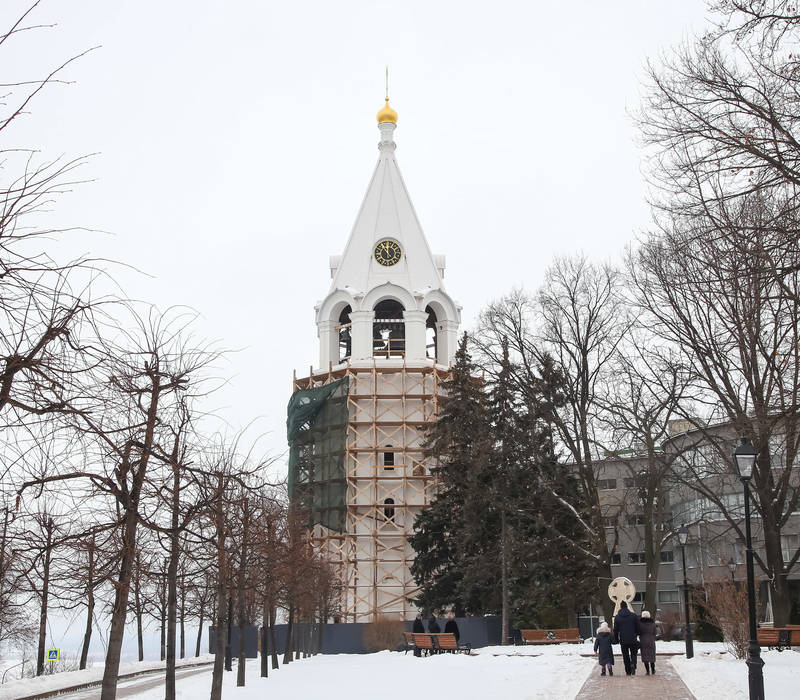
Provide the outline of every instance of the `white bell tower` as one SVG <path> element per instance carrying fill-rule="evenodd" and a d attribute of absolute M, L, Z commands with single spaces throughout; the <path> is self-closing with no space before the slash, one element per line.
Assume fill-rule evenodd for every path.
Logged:
<path fill-rule="evenodd" d="M 398 115 L 389 105 L 388 96 L 377 116 L 380 135 L 378 161 L 343 253 L 330 258 L 331 287 L 325 299 L 316 305 L 316 321 L 320 346 L 320 367 L 304 378 L 294 378 L 294 391 L 315 390 L 337 381 L 346 387 L 347 424 L 343 428 L 344 455 L 325 428 L 310 454 L 310 461 L 343 460 L 338 484 L 346 480 L 345 504 L 337 512 L 342 514 L 343 526 L 330 524 L 336 519 L 313 519 L 312 542 L 336 567 L 341 580 L 343 621 L 368 622 L 383 618 L 412 620 L 417 611 L 411 603 L 417 588 L 409 569 L 415 555 L 408 542 L 416 515 L 428 504 L 436 491 L 431 460 L 423 454 L 424 430 L 436 417 L 441 380 L 445 378 L 455 353 L 461 310 L 444 289 L 445 257 L 431 253 L 396 161 L 394 136 Z"/>
<path fill-rule="evenodd" d="M 389 106 L 387 97 L 385 106 L 378 114 L 380 136 L 378 162 L 343 253 L 329 258 L 332 282 L 328 295 L 317 307 L 316 319 L 320 344 L 320 370 L 349 361 L 355 363 L 372 362 L 373 358 L 388 359 L 404 359 L 407 364 L 433 362 L 448 367 L 455 355 L 460 309 L 444 289 L 445 256 L 432 254 L 412 204 L 395 157 L 394 131 L 397 125 L 397 113 Z"/>

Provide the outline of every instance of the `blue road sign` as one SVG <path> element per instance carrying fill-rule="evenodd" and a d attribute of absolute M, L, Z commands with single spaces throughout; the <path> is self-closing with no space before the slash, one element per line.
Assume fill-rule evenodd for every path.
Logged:
<path fill-rule="evenodd" d="M 52 648 L 47 650 L 47 661 L 57 661 L 59 658 L 60 650 L 56 648 Z"/>

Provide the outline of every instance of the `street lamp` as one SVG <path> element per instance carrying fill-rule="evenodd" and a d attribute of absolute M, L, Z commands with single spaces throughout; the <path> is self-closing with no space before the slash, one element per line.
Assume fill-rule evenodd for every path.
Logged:
<path fill-rule="evenodd" d="M 735 581 L 735 574 L 737 565 L 733 558 L 730 558 L 727 566 L 731 575 L 732 583 L 736 582 Z"/>
<path fill-rule="evenodd" d="M 748 667 L 750 700 L 763 700 L 764 696 L 763 668 L 764 662 L 760 655 L 761 650 L 757 639 L 753 555 L 751 534 L 749 492 L 749 485 L 758 453 L 746 436 L 742 437 L 740 443 L 734 451 L 733 456 L 738 473 L 744 487 L 744 495 L 746 538 L 746 562 L 750 634 L 747 663 Z"/>
<path fill-rule="evenodd" d="M 684 633 L 686 652 L 686 658 L 689 659 L 693 658 L 693 641 L 690 623 L 689 608 L 689 590 L 686 571 L 685 544 L 687 544 L 689 531 L 685 523 L 678 531 L 678 539 L 681 546 L 682 555 L 683 571 L 684 604 L 685 610 L 685 633 Z"/>

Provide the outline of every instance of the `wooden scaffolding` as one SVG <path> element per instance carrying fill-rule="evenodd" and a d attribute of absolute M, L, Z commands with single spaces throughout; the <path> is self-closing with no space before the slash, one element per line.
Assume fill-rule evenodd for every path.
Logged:
<path fill-rule="evenodd" d="M 414 518 L 430 501 L 435 491 L 431 460 L 425 458 L 422 448 L 424 427 L 435 419 L 441 380 L 447 376 L 447 370 L 430 363 L 416 367 L 385 359 L 375 359 L 370 363 L 348 364 L 323 372 L 310 370 L 309 376 L 299 379 L 294 375 L 293 390 L 314 388 L 345 377 L 349 377 L 348 416 L 345 462 L 347 485 L 345 528 L 342 534 L 316 524 L 310 534 L 314 546 L 336 566 L 341 580 L 343 622 L 371 622 L 379 618 L 412 619 L 417 610 L 409 601 L 418 590 L 409 570 L 414 556 L 407 538 L 413 531 Z"/>

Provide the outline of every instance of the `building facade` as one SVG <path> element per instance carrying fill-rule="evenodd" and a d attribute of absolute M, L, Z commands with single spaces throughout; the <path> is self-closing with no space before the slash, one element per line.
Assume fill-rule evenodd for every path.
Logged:
<path fill-rule="evenodd" d="M 312 486 L 312 542 L 334 564 L 342 585 L 342 621 L 369 622 L 381 618 L 410 619 L 416 612 L 409 600 L 417 590 L 409 569 L 414 556 L 408 541 L 416 515 L 431 501 L 434 485 L 429 461 L 422 452 L 424 428 L 434 419 L 441 383 L 455 354 L 461 310 L 444 288 L 445 257 L 431 252 L 396 162 L 394 137 L 398 114 L 390 107 L 388 99 L 377 116 L 380 137 L 378 162 L 342 255 L 331 256 L 329 266 L 332 280 L 327 296 L 315 306 L 320 364 L 308 376 L 294 379 L 294 404 L 318 401 L 330 384 L 337 382 L 343 419 L 329 419 L 295 460 L 312 468 L 296 472 L 304 484 L 341 482 L 341 496 Z M 314 508 L 338 513 L 337 517 L 313 516 Z M 340 465 L 320 471 L 320 463 Z"/>
<path fill-rule="evenodd" d="M 741 481 L 732 473 L 729 459 L 739 439 L 730 425 L 724 424 L 699 430 L 684 421 L 674 421 L 670 427 L 671 435 L 662 448 L 672 461 L 672 468 L 665 491 L 666 523 L 675 531 L 685 524 L 690 530 L 685 550 L 687 579 L 691 585 L 702 588 L 707 582 L 727 578 L 744 585 L 746 578 L 744 541 L 739 531 L 727 520 L 726 511 L 744 532 L 744 496 Z M 637 587 L 636 611 L 640 611 L 646 582 L 651 575 L 646 569 L 644 557 L 644 526 L 639 493 L 647 467 L 647 460 L 633 452 L 610 456 L 600 463 L 598 473 L 598 492 L 607 524 L 606 531 L 608 543 L 617 545 L 612 560 L 612 575 L 630 578 Z M 657 580 L 657 606 L 662 611 L 682 611 L 683 552 L 675 536 L 664 543 Z M 785 563 L 791 561 L 800 546 L 800 504 L 795 511 L 789 514 L 782 529 L 781 546 Z M 755 574 L 760 590 L 759 621 L 771 621 L 770 593 L 766 575 L 756 563 Z M 787 576 L 792 605 L 792 620 L 800 623 L 800 565 L 795 565 Z M 753 548 L 765 560 L 764 535 L 757 509 L 751 504 Z M 787 469 L 779 438 L 770 449 L 774 471 Z M 706 497 L 685 485 L 686 480 L 702 483 L 712 497 Z M 798 464 L 788 466 L 800 475 Z"/>

